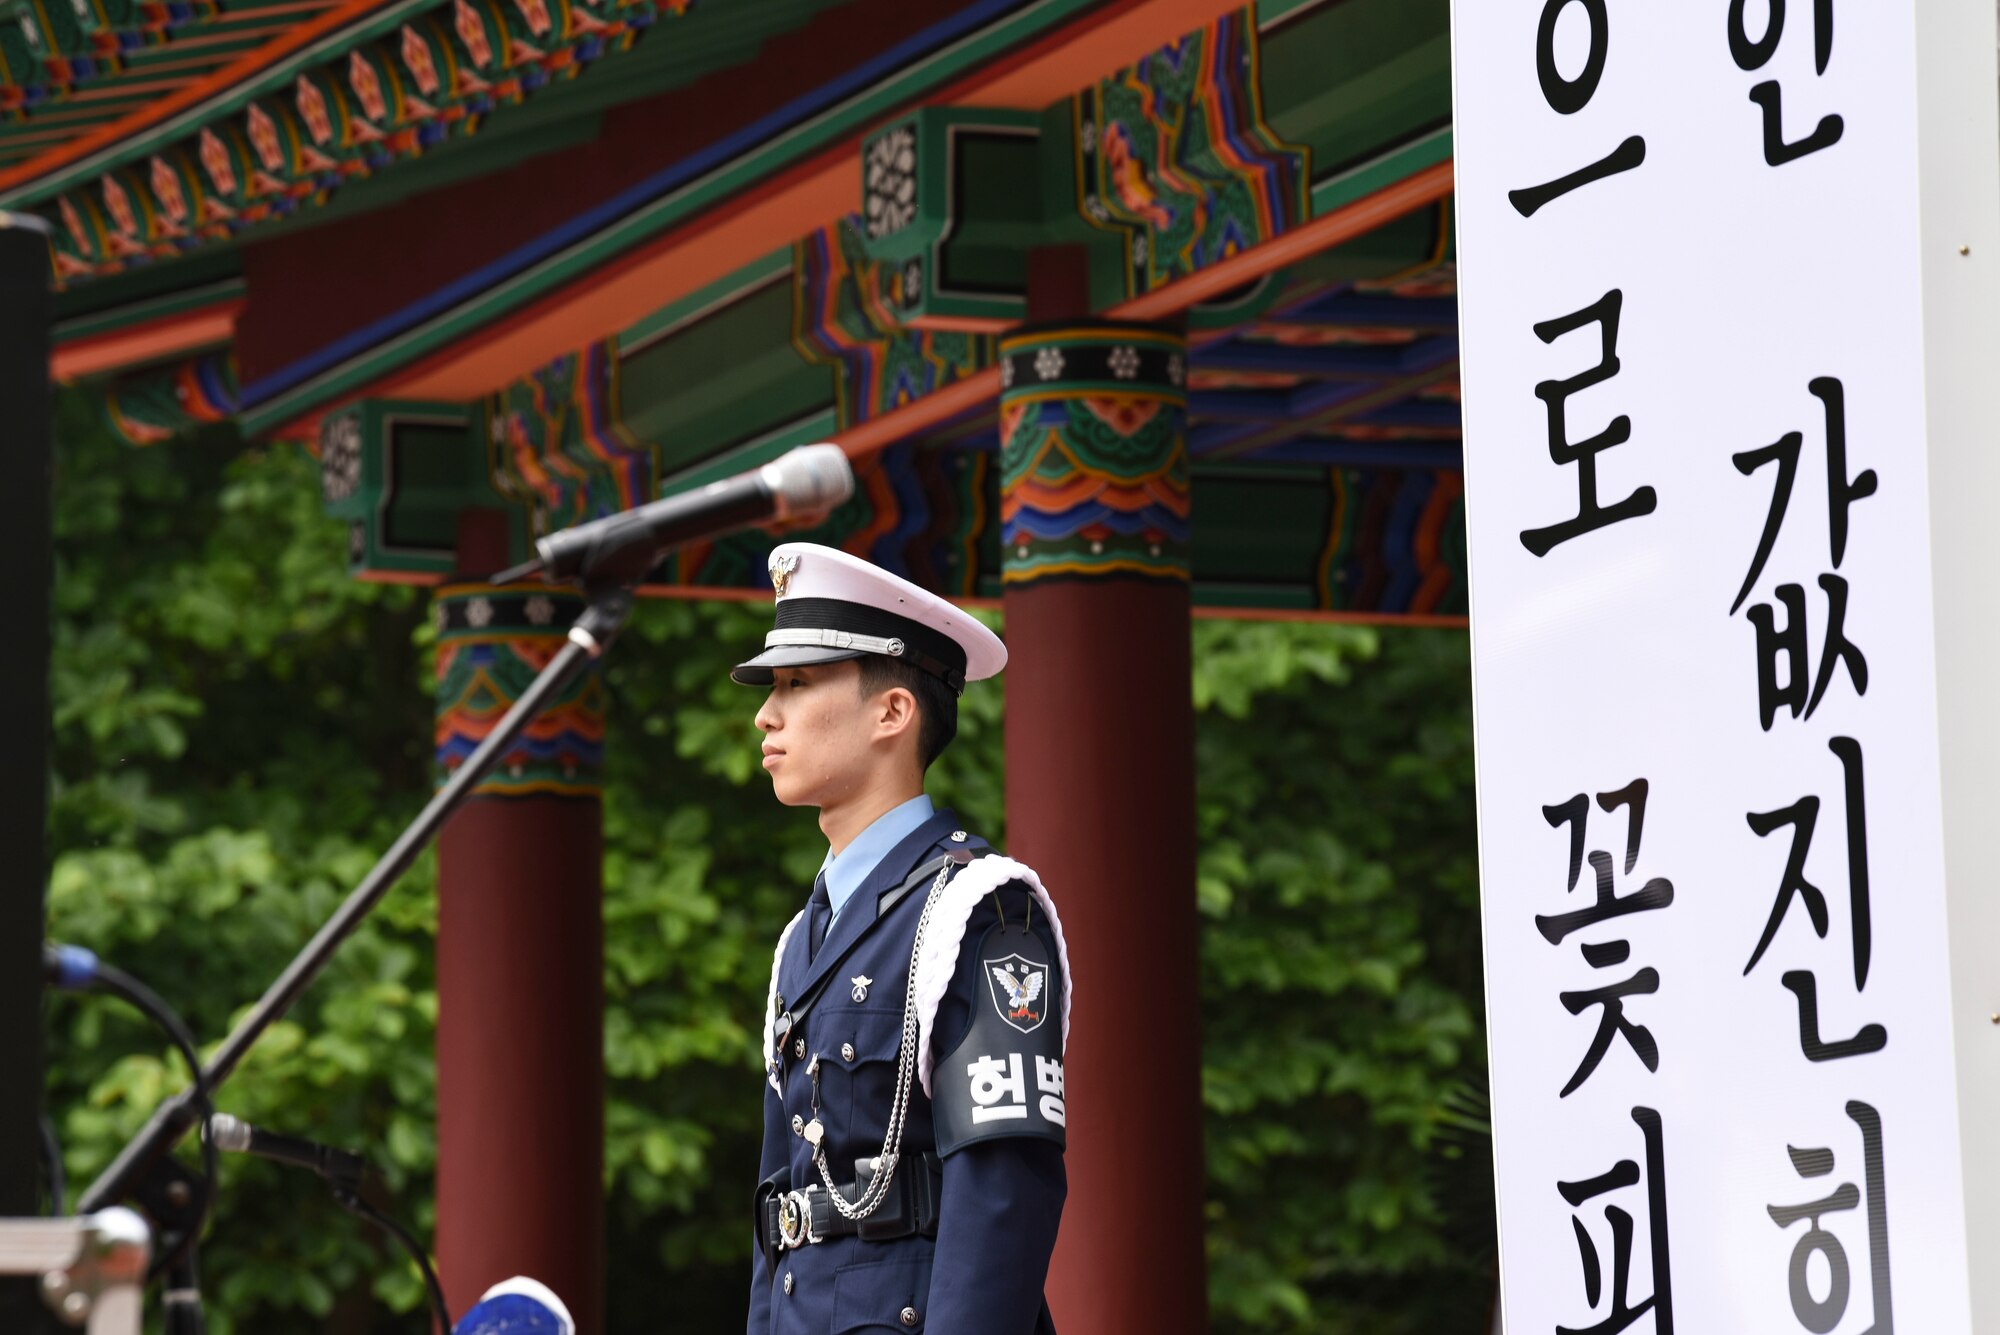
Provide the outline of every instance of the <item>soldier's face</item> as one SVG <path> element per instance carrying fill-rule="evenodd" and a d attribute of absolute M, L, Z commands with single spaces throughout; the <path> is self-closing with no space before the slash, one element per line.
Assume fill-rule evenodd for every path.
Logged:
<path fill-rule="evenodd" d="M 777 670 L 769 695 L 754 720 L 763 735 L 763 768 L 771 775 L 777 799 L 787 805 L 838 806 L 868 786 L 876 759 L 870 744 L 874 734 L 869 703 L 859 692 L 859 664 L 849 661 Z"/>

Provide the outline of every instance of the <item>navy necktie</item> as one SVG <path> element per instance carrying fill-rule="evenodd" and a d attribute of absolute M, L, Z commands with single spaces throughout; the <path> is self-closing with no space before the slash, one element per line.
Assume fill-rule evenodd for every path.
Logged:
<path fill-rule="evenodd" d="M 808 906 L 809 950 L 809 962 L 823 943 L 831 921 L 832 911 L 826 879 L 823 870 L 816 878 Z"/>

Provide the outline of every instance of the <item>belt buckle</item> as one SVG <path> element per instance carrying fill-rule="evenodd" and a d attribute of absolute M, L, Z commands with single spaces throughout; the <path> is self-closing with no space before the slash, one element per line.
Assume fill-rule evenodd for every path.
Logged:
<path fill-rule="evenodd" d="M 814 1230 L 811 1193 L 815 1188 L 810 1187 L 781 1194 L 779 1198 L 778 1224 L 781 1244 L 788 1250 L 794 1250 L 804 1245 L 818 1243 L 824 1238 Z"/>

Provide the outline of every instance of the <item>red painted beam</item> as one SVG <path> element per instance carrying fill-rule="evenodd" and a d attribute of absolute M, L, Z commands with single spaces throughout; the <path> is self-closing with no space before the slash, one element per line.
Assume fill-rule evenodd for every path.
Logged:
<path fill-rule="evenodd" d="M 229 345 L 245 303 L 239 298 L 232 299 L 102 334 L 59 342 L 51 358 L 51 378 L 64 383 L 87 377 Z"/>

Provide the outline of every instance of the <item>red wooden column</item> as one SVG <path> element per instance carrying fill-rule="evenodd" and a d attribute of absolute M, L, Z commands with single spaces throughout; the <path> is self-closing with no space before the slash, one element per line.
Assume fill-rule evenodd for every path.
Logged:
<path fill-rule="evenodd" d="M 563 1298 L 583 1331 L 602 1330 L 604 1259 L 603 1151 L 602 688 L 594 672 L 550 708 L 441 833 L 439 858 L 437 1257 L 450 1308 L 460 1315 L 493 1283 L 518 1273 L 539 1279 Z M 536 586 L 459 583 L 438 590 L 437 754 L 441 773 L 463 761 L 561 644 L 583 601 L 568 592 Z M 508 563 L 499 516 L 475 511 L 460 522 L 459 566 L 489 572 Z"/>
<path fill-rule="evenodd" d="M 1185 441 L 1185 337 L 1169 328 L 1081 320 L 1032 325 L 1003 339 L 1002 439 L 1008 837 L 1009 851 L 1039 870 L 1061 908 L 1075 979 L 1075 1014 L 1066 1064 L 1070 1196 L 1048 1287 L 1058 1329 L 1188 1335 L 1207 1331 L 1204 1245 L 1188 535 L 1190 480 Z"/>

